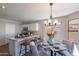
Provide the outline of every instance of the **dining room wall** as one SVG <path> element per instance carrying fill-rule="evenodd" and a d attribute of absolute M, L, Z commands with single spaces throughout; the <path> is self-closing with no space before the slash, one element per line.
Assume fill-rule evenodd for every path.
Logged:
<path fill-rule="evenodd" d="M 61 18 L 56 18 L 59 19 L 61 21 L 60 30 L 60 35 L 59 33 L 60 37 L 60 40 L 64 40 L 68 39 L 68 22 L 67 17 L 59 17 Z"/>

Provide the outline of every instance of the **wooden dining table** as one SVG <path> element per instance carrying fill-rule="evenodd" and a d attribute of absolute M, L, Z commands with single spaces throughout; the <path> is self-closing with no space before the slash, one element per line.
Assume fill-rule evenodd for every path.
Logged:
<path fill-rule="evenodd" d="M 45 48 L 46 48 L 50 49 L 51 53 L 51 57 L 52 56 L 56 55 L 56 52 L 61 50 L 59 49 L 54 47 L 48 44 L 49 45 L 41 45 Z"/>
<path fill-rule="evenodd" d="M 56 56 L 56 52 L 61 50 L 58 48 L 56 48 L 50 45 L 46 46 L 51 50 L 51 56 Z"/>
<path fill-rule="evenodd" d="M 51 56 L 56 56 L 56 53 L 60 51 L 67 51 L 66 45 L 65 47 L 64 45 L 62 49 L 58 48 L 60 47 L 55 47 L 49 44 L 45 45 L 42 46 L 49 49 L 50 49 L 51 53 Z M 70 55 L 69 53 L 68 55 Z"/>

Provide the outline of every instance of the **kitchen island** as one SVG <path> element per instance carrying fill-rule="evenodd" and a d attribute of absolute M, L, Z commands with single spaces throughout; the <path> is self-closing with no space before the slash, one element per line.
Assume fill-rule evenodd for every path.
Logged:
<path fill-rule="evenodd" d="M 35 37 L 39 38 L 39 35 L 33 35 L 35 36 L 30 36 L 22 38 L 9 38 L 9 54 L 13 56 L 19 56 L 20 50 L 20 45 L 23 40 L 27 39 L 31 39 Z"/>

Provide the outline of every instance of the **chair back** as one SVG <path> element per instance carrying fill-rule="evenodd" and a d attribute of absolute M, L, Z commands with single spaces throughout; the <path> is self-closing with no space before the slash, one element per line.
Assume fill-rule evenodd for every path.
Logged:
<path fill-rule="evenodd" d="M 69 40 L 65 40 L 63 41 L 67 48 L 70 53 L 72 54 L 73 48 L 73 43 Z"/>
<path fill-rule="evenodd" d="M 31 45 L 31 50 L 32 56 L 39 56 L 38 50 L 37 47 L 34 42 L 31 42 L 30 47 Z"/>

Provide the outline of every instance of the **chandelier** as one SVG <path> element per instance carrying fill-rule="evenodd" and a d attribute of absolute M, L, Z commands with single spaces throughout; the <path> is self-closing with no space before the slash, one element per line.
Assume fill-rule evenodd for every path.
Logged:
<path fill-rule="evenodd" d="M 48 4 L 50 5 L 50 18 L 49 19 L 44 21 L 45 26 L 49 26 L 56 25 L 54 26 L 61 24 L 56 18 L 52 23 L 52 18 L 53 20 L 52 15 L 52 7 L 53 3 Z"/>

